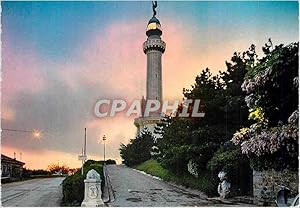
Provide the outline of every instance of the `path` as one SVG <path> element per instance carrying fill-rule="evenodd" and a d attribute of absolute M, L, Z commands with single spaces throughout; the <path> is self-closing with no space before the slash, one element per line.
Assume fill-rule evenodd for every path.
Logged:
<path fill-rule="evenodd" d="M 55 178 L 51 178 L 35 179 L 24 181 L 16 182 L 12 183 L 2 184 L 2 196 L 1 200 L 2 202 L 2 206 L 21 206 L 25 207 L 40 206 L 38 207 L 60 206 L 62 195 L 62 188 L 61 184 L 64 179 L 63 177 L 57 177 Z"/>

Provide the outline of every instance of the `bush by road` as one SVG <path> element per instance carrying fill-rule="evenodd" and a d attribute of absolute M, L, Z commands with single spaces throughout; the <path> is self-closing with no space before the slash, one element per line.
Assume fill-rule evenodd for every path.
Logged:
<path fill-rule="evenodd" d="M 81 170 L 79 170 L 74 174 L 70 176 L 67 177 L 63 182 L 63 196 L 62 205 L 65 206 L 80 206 L 84 198 L 84 180 L 86 177 L 87 172 L 92 169 L 96 170 L 101 176 L 102 182 L 102 191 L 103 189 L 104 184 L 103 169 L 103 161 L 99 161 L 89 160 L 84 164 L 84 172 L 82 176 L 81 174 Z"/>

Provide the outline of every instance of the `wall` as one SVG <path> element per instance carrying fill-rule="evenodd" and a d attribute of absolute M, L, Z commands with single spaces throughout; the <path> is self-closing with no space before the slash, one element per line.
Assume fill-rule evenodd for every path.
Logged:
<path fill-rule="evenodd" d="M 278 171 L 270 170 L 266 171 L 253 171 L 253 194 L 255 201 L 256 204 L 268 206 L 266 205 L 275 205 L 275 201 L 277 196 L 277 192 L 280 190 L 280 186 L 283 185 L 287 187 L 291 190 L 291 194 L 294 198 L 298 193 L 298 172 L 294 172 L 286 170 L 282 172 Z"/>

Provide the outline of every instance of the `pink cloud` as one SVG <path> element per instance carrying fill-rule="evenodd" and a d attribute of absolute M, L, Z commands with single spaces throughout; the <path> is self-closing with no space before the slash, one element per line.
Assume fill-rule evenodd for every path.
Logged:
<path fill-rule="evenodd" d="M 38 57 L 34 51 L 27 50 L 26 53 L 23 53 L 16 48 L 9 44 L 9 42 L 4 40 L 2 45 L 3 49 L 2 58 L 2 95 L 4 101 L 13 97 L 19 92 L 24 91 L 31 93 L 36 93 L 44 89 L 45 85 L 45 81 L 43 71 L 41 70 L 41 66 L 40 61 Z"/>
<path fill-rule="evenodd" d="M 8 121 L 13 121 L 15 118 L 15 113 L 14 109 L 7 105 L 2 105 L 1 114 L 1 118 Z"/>
<path fill-rule="evenodd" d="M 140 98 L 144 91 L 145 87 L 140 83 L 144 82 L 146 73 L 146 58 L 142 50 L 142 43 L 146 36 L 142 33 L 136 33 L 137 28 L 145 28 L 143 24 L 136 22 L 132 24 L 124 24 L 117 22 L 104 29 L 104 31 L 100 31 L 92 35 L 87 41 L 83 43 L 80 49 L 81 59 L 79 63 L 68 63 L 62 66 L 59 73 L 67 85 L 74 89 L 80 87 L 80 85 L 85 84 L 104 87 L 114 93 L 117 97 L 125 99 L 132 98 Z"/>
<path fill-rule="evenodd" d="M 58 67 L 55 71 L 51 71 L 52 78 L 62 81 L 71 90 L 72 95 L 66 95 L 85 105 L 77 108 L 75 103 L 70 103 L 70 107 L 82 112 L 94 107 L 88 105 L 90 100 L 95 103 L 97 97 L 110 96 L 109 98 L 122 98 L 130 102 L 145 95 L 146 83 L 146 56 L 143 52 L 142 45 L 146 39 L 145 30 L 147 21 L 142 20 L 135 20 L 131 22 L 115 22 L 93 34 L 84 41 L 77 52 L 80 58 L 67 60 L 61 63 L 55 63 Z M 212 42 L 203 46 L 191 36 L 195 33 L 184 25 L 168 20 L 161 20 L 163 32 L 162 38 L 167 44 L 166 51 L 162 58 L 163 69 L 163 95 L 165 99 L 182 99 L 182 88 L 189 88 L 194 82 L 195 76 L 206 67 L 210 67 L 215 72 L 225 67 L 225 60 L 230 58 L 233 52 L 249 45 L 244 41 L 240 40 L 233 43 L 224 43 L 222 47 Z M 2 77 L 3 81 L 2 90 L 5 100 L 16 95 L 17 93 L 25 90 L 32 93 L 41 92 L 51 80 L 46 80 L 42 67 L 42 61 L 33 51 L 29 51 L 25 54 L 18 51 L 14 48 L 4 44 L 3 53 L 3 70 Z M 93 157 L 98 159 L 102 157 L 102 145 L 97 142 L 104 133 L 108 136 L 107 153 L 110 158 L 119 159 L 119 143 L 127 143 L 129 139 L 135 136 L 136 129 L 133 123 L 133 117 L 127 119 L 122 113 L 113 118 L 100 119 L 95 117 L 90 110 L 87 118 L 78 117 L 75 126 L 82 121 L 88 129 L 89 146 L 99 147 L 99 152 L 88 153 Z M 47 164 L 58 159 L 62 162 L 68 163 L 78 167 L 80 163 L 72 153 L 43 150 L 42 158 L 47 158 Z M 35 159 L 39 153 L 27 151 L 25 155 L 29 157 L 24 159 L 31 162 L 29 167 L 42 167 L 41 159 Z M 13 118 L 14 109 L 7 109 L 7 118 Z M 5 147 L 5 152 L 20 151 Z M 93 91 L 85 97 L 80 94 Z M 76 144 L 80 154 L 81 144 Z M 82 91 L 85 87 L 89 91 Z M 67 135 L 70 132 L 61 132 Z"/>

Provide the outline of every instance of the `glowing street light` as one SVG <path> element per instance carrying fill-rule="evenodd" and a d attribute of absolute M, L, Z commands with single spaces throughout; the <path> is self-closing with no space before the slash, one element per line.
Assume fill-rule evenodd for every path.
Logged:
<path fill-rule="evenodd" d="M 16 129 L 2 128 L 2 131 L 6 131 L 19 132 L 28 133 L 32 133 L 33 137 L 37 139 L 40 139 L 41 137 L 41 131 L 35 130 L 24 130 Z"/>
<path fill-rule="evenodd" d="M 33 133 L 34 138 L 39 139 L 41 138 L 41 132 L 36 130 L 34 130 Z"/>

